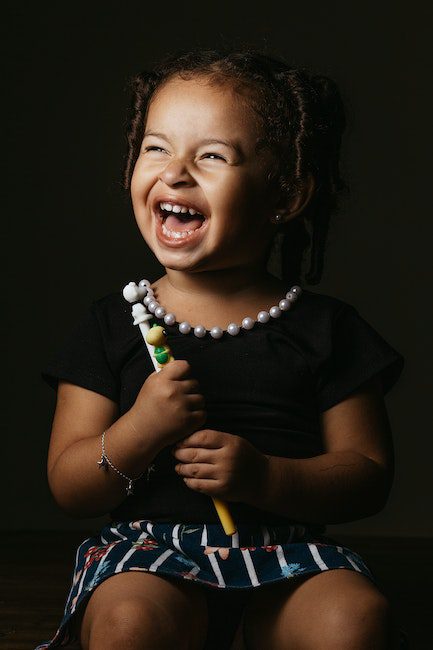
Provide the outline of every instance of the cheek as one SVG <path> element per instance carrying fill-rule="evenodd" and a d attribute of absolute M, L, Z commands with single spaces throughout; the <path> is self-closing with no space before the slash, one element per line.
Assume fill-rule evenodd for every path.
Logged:
<path fill-rule="evenodd" d="M 228 214 L 234 214 L 239 212 L 239 210 L 244 210 L 249 201 L 250 191 L 248 179 L 240 175 L 228 175 L 224 178 L 222 174 L 218 181 L 211 189 L 213 197 L 212 202 L 216 209 Z"/>
<path fill-rule="evenodd" d="M 138 225 L 141 231 L 141 226 L 147 218 L 147 201 L 149 190 L 149 184 L 141 173 L 137 173 L 137 169 L 134 173 L 131 179 L 130 193 L 133 212 Z"/>
<path fill-rule="evenodd" d="M 263 186 L 255 176 L 245 176 L 237 182 L 231 184 L 226 193 L 224 193 L 224 198 L 220 197 L 221 204 L 224 203 L 224 210 L 227 214 L 232 216 L 235 221 L 239 221 L 239 218 L 246 218 L 254 221 L 256 216 L 260 219 L 267 204 Z"/>
<path fill-rule="evenodd" d="M 152 184 L 152 181 L 155 177 L 155 173 L 148 169 L 146 165 L 143 163 L 141 158 L 138 159 L 135 165 L 131 180 L 131 195 L 138 197 L 146 196 Z"/>
<path fill-rule="evenodd" d="M 131 179 L 130 188 L 131 197 L 133 202 L 134 203 L 140 192 L 140 188 L 142 183 L 140 177 L 139 171 L 137 165 L 136 165 Z"/>

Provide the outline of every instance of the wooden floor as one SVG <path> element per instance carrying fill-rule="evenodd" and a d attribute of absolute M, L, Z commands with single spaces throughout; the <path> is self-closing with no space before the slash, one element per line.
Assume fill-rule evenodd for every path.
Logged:
<path fill-rule="evenodd" d="M 6 650 L 34 650 L 36 645 L 52 638 L 62 617 L 65 601 L 69 590 L 76 549 L 80 542 L 89 535 L 88 531 L 75 532 L 28 532 L 0 533 L 0 648 Z M 410 641 L 410 650 L 433 650 L 433 540 L 408 538 L 363 538 L 338 535 L 338 541 L 361 554 L 383 588 L 392 605 L 401 629 L 407 633 Z"/>

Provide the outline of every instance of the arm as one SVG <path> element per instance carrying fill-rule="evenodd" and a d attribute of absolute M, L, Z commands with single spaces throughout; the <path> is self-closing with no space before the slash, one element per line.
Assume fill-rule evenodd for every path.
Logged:
<path fill-rule="evenodd" d="M 97 393 L 66 382 L 59 382 L 58 395 L 51 436 L 47 464 L 48 480 L 51 491 L 59 507 L 72 517 L 82 518 L 102 516 L 117 506 L 126 498 L 126 480 L 113 471 L 99 470 L 97 463 L 101 457 L 101 433 L 106 430 L 106 452 L 112 462 L 125 474 L 133 478 L 141 474 L 152 461 L 160 449 L 155 440 L 150 434 L 144 437 L 137 430 L 131 410 L 118 419 L 118 408 L 116 403 Z"/>
<path fill-rule="evenodd" d="M 325 454 L 307 459 L 294 459 L 271 456 L 264 457 L 264 477 L 261 490 L 257 491 L 248 503 L 266 511 L 304 522 L 336 524 L 363 518 L 379 512 L 385 505 L 392 485 L 394 470 L 394 458 L 391 430 L 379 380 L 374 377 L 343 401 L 321 414 L 321 425 Z"/>

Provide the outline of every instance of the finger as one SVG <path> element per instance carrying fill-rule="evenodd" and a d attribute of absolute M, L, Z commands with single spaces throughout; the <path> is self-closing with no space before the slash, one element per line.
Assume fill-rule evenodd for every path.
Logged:
<path fill-rule="evenodd" d="M 188 487 L 193 490 L 210 496 L 217 496 L 221 493 L 221 488 L 218 480 L 209 479 L 193 478 L 183 477 L 183 480 Z"/>
<path fill-rule="evenodd" d="M 217 449 L 223 447 L 224 443 L 223 436 L 220 432 L 209 429 L 201 429 L 188 436 L 178 443 L 174 448 L 195 447 L 199 447 L 213 449 Z"/>
<path fill-rule="evenodd" d="M 215 464 L 217 461 L 218 450 L 207 449 L 199 448 L 183 448 L 179 449 L 173 449 L 172 452 L 173 456 L 179 461 L 183 463 L 202 463 Z"/>
<path fill-rule="evenodd" d="M 182 389 L 183 389 L 185 393 L 198 394 L 200 394 L 200 387 L 199 382 L 195 379 L 184 379 L 182 382 Z"/>
<path fill-rule="evenodd" d="M 207 419 L 207 411 L 202 409 L 202 410 L 198 409 L 200 410 L 194 410 L 190 411 L 188 418 L 194 422 L 195 422 L 195 426 L 198 430 L 199 429 L 204 425 Z"/>
<path fill-rule="evenodd" d="M 216 473 L 215 466 L 210 464 L 202 463 L 180 463 L 175 466 L 176 472 L 181 476 L 187 478 L 196 478 L 213 480 L 217 478 Z"/>
<path fill-rule="evenodd" d="M 186 397 L 187 402 L 191 410 L 204 410 L 206 405 L 205 401 L 203 396 L 198 394 L 188 394 Z"/>
<path fill-rule="evenodd" d="M 185 378 L 190 377 L 191 371 L 190 365 L 188 361 L 184 360 L 175 359 L 166 364 L 162 367 L 161 371 L 164 371 L 165 376 L 172 379 L 181 379 Z"/>

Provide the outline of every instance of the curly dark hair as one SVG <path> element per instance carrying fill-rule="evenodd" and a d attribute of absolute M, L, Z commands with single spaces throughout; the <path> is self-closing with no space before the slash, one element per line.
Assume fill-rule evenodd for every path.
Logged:
<path fill-rule="evenodd" d="M 260 120 L 263 132 L 263 139 L 259 146 L 268 146 L 275 152 L 275 168 L 269 177 L 269 183 L 276 183 L 282 197 L 289 202 L 301 189 L 310 174 L 314 177 L 315 187 L 312 197 L 301 213 L 278 227 L 278 231 L 283 235 L 281 250 L 281 276 L 283 280 L 318 284 L 322 275 L 325 249 L 331 215 L 338 208 L 338 194 L 348 187 L 340 176 L 339 167 L 341 140 L 346 122 L 343 104 L 337 85 L 329 77 L 311 74 L 304 68 L 290 66 L 286 62 L 249 48 L 237 49 L 224 48 L 219 50 L 197 49 L 173 53 L 163 59 L 149 72 L 144 71 L 132 77 L 127 84 L 132 97 L 125 124 L 127 145 L 124 163 L 122 188 L 129 192 L 134 167 L 138 157 L 143 136 L 148 106 L 156 90 L 173 77 L 189 79 L 195 76 L 204 76 L 214 83 L 229 83 L 236 87 L 245 87 L 251 91 L 251 105 Z M 301 277 L 305 252 L 310 248 L 310 263 L 305 278 Z M 270 245 L 268 252 L 268 259 L 272 249 Z"/>

